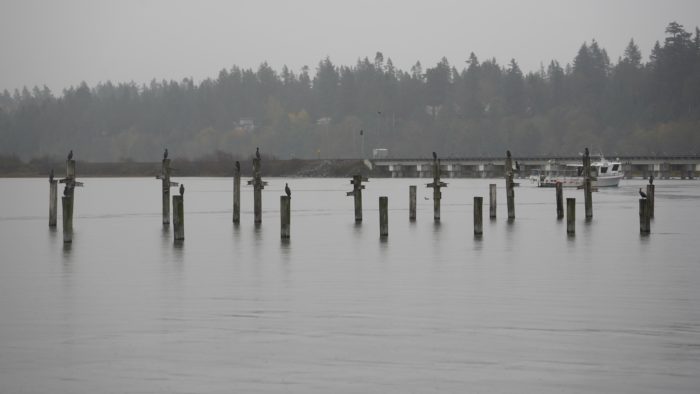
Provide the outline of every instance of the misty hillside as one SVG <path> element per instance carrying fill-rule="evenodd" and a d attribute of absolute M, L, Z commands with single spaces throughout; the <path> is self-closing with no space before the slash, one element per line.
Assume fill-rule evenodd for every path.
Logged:
<path fill-rule="evenodd" d="M 0 93 L 0 154 L 28 158 L 44 156 L 61 157 L 72 148 L 81 160 L 102 161 L 128 160 L 155 161 L 167 146 L 174 157 L 196 158 L 215 155 L 217 151 L 247 157 L 259 146 L 265 154 L 283 158 L 355 158 L 370 154 L 372 148 L 387 148 L 394 157 L 425 157 L 430 151 L 439 151 L 442 157 L 500 155 L 508 148 L 519 155 L 575 154 L 585 146 L 609 154 L 700 154 L 700 29 L 689 32 L 676 22 L 667 26 L 665 41 L 656 45 L 646 61 L 632 39 L 622 58 L 613 61 L 596 41 L 585 42 L 568 65 L 553 61 L 535 72 L 523 73 L 515 59 L 502 66 L 492 59 L 480 59 L 474 54 L 453 64 L 445 58 L 434 66 L 416 64 L 409 70 L 396 69 L 389 58 L 380 53 L 349 66 L 335 64 L 327 57 L 312 68 L 275 70 L 264 63 L 256 70 L 234 67 L 222 70 L 217 77 L 197 84 L 188 78 L 182 81 L 153 81 L 148 85 L 106 82 L 93 87 L 82 84 L 55 95 L 44 87 Z"/>

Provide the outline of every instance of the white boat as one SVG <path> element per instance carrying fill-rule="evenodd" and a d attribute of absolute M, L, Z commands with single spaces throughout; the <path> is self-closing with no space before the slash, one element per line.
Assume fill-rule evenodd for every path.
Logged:
<path fill-rule="evenodd" d="M 563 165 L 552 161 L 546 165 L 545 171 L 537 171 L 529 178 L 540 187 L 555 187 L 557 183 L 561 183 L 563 187 L 582 187 L 584 182 L 583 171 L 583 164 L 567 164 Z M 599 160 L 591 163 L 591 175 L 593 179 L 592 187 L 617 187 L 620 181 L 624 176 L 622 169 L 622 165 L 620 161 L 608 161 L 601 155 Z"/>

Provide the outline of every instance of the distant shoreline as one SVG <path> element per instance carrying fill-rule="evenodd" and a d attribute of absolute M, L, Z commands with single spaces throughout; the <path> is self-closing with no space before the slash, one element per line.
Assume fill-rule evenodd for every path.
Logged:
<path fill-rule="evenodd" d="M 381 174 L 378 170 L 371 171 L 363 164 L 362 160 L 352 159 L 296 159 L 284 160 L 270 159 L 266 161 L 263 157 L 262 166 L 262 176 L 276 177 L 281 176 L 308 177 L 347 177 L 358 174 L 377 176 L 389 176 L 389 174 Z M 160 162 L 89 162 L 77 161 L 76 168 L 78 177 L 155 177 L 160 171 Z M 18 160 L 17 161 L 0 163 L 0 178 L 35 178 L 48 177 L 52 168 L 54 171 L 54 176 L 58 178 L 63 177 L 65 172 L 65 164 L 61 162 L 31 161 L 26 163 Z M 209 176 L 232 177 L 234 173 L 234 161 L 195 161 L 172 159 L 173 176 Z M 252 163 L 247 160 L 241 162 L 241 172 L 243 176 L 252 176 Z"/>

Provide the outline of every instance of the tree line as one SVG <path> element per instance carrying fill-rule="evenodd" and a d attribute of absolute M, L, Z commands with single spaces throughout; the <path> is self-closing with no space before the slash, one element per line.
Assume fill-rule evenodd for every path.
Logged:
<path fill-rule="evenodd" d="M 191 78 L 178 81 L 155 81 L 145 84 L 104 82 L 90 88 L 86 83 L 66 89 L 57 97 L 46 86 L 0 93 L 0 154 L 24 158 L 61 157 L 72 148 L 80 159 L 96 161 L 157 161 L 165 147 L 179 157 L 196 158 L 229 155 L 248 158 L 258 145 L 265 154 L 279 158 L 355 158 L 370 156 L 372 148 L 385 148 L 395 157 L 423 157 L 436 150 L 443 157 L 502 155 L 507 148 L 521 156 L 575 154 L 587 146 L 608 156 L 638 154 L 700 154 L 700 29 L 690 32 L 674 21 L 667 26 L 663 43 L 656 42 L 646 62 L 634 40 L 630 40 L 623 54 L 615 63 L 595 40 L 582 44 L 571 63 L 563 65 L 554 60 L 535 71 L 523 73 L 515 59 L 502 66 L 494 59 L 481 60 L 472 52 L 461 69 L 444 58 L 432 67 L 424 68 L 419 61 L 408 70 L 397 69 L 391 60 L 378 51 L 372 60 L 366 56 L 350 66 L 334 64 L 329 57 L 321 60 L 312 73 L 308 66 L 296 72 L 284 67 L 278 72 L 264 62 L 256 70 L 236 67 L 220 70 L 219 75 L 196 84 Z"/>

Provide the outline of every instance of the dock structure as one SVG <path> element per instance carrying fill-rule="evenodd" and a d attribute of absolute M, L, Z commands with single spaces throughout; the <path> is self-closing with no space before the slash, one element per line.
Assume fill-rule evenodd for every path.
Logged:
<path fill-rule="evenodd" d="M 447 183 L 441 181 L 441 161 L 436 157 L 438 156 L 433 152 L 433 162 L 432 167 L 433 181 L 425 186 L 433 189 L 434 222 L 440 222 L 441 200 L 441 188 L 447 187 Z"/>
<path fill-rule="evenodd" d="M 262 221 L 262 203 L 261 199 L 262 191 L 267 184 L 267 182 L 264 182 L 261 177 L 261 157 L 258 149 L 256 149 L 256 153 L 253 159 L 253 178 L 247 182 L 248 185 L 252 185 L 254 190 L 254 223 L 259 225 Z"/>
<path fill-rule="evenodd" d="M 281 239 L 289 239 L 291 232 L 290 233 L 291 225 L 291 197 L 288 195 L 280 196 L 280 212 L 281 234 Z"/>
<path fill-rule="evenodd" d="M 507 150 L 505 163 L 504 170 L 506 190 L 506 194 L 508 215 L 508 219 L 511 220 L 515 219 L 514 186 L 514 182 L 513 180 L 514 176 L 512 162 L 512 158 L 510 150 Z"/>
<path fill-rule="evenodd" d="M 362 222 L 363 217 L 362 214 L 362 190 L 365 189 L 365 185 L 362 185 L 362 182 L 368 182 L 368 178 L 364 177 L 358 174 L 357 175 L 353 175 L 353 179 L 349 182 L 353 185 L 353 190 L 345 194 L 348 196 L 354 196 L 354 206 L 355 222 L 358 223 Z"/>
<path fill-rule="evenodd" d="M 626 178 L 639 177 L 647 179 L 651 173 L 657 178 L 666 179 L 670 178 L 693 179 L 700 176 L 700 155 L 681 155 L 677 156 L 616 156 L 615 160 L 621 162 Z M 444 173 L 446 177 L 494 178 L 505 171 L 505 160 L 501 157 L 483 156 L 485 157 L 461 157 L 441 158 Z M 432 160 L 428 158 L 379 158 L 370 160 L 373 166 L 385 170 L 393 177 L 408 177 L 429 178 Z M 545 156 L 517 157 L 521 168 L 516 177 L 526 177 L 535 170 L 545 171 L 548 164 L 553 162 L 562 163 L 580 163 L 581 157 L 577 156 Z"/>
<path fill-rule="evenodd" d="M 170 222 L 170 188 L 179 186 L 179 183 L 171 181 L 171 161 L 168 157 L 168 151 L 166 148 L 162 159 L 161 172 L 155 178 L 162 180 L 162 224 L 165 226 L 169 226 Z"/>
<path fill-rule="evenodd" d="M 71 150 L 66 161 L 66 176 L 58 182 L 65 185 L 63 193 L 62 202 L 63 237 L 64 243 L 72 243 L 73 235 L 73 223 L 74 201 L 74 195 L 75 187 L 82 187 L 84 183 L 76 181 L 76 162 L 73 158 L 73 152 Z"/>
<path fill-rule="evenodd" d="M 655 204 L 655 186 L 653 183 L 653 176 L 649 176 L 649 183 L 646 187 L 646 191 L 649 208 L 649 214 L 650 218 L 654 218 Z"/>
<path fill-rule="evenodd" d="M 641 234 L 649 234 L 651 229 L 651 225 L 650 204 L 648 198 L 639 198 L 639 209 L 640 231 Z"/>
<path fill-rule="evenodd" d="M 575 235 L 575 210 L 576 202 L 575 198 L 567 198 L 566 201 L 567 211 L 566 215 L 567 227 L 567 234 L 571 235 Z"/>
<path fill-rule="evenodd" d="M 489 187 L 489 213 L 490 219 L 495 219 L 497 216 L 497 185 L 495 184 L 490 184 Z"/>
<path fill-rule="evenodd" d="M 483 234 L 483 212 L 482 214 L 483 197 L 476 196 L 474 197 L 473 208 L 474 230 L 474 235 L 478 237 Z"/>
<path fill-rule="evenodd" d="M 558 220 L 563 219 L 564 215 L 563 198 L 563 186 L 561 182 L 557 182 L 555 185 L 556 195 L 556 208 L 557 218 Z"/>

